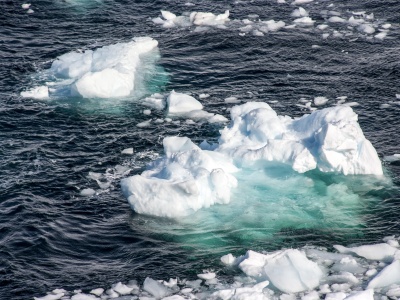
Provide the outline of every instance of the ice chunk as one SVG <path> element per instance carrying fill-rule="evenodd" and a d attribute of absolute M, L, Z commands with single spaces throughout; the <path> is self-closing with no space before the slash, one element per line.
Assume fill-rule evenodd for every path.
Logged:
<path fill-rule="evenodd" d="M 330 293 L 326 295 L 325 300 L 342 300 L 346 298 L 347 294 L 343 292 L 338 292 L 334 293 Z"/>
<path fill-rule="evenodd" d="M 235 97 L 232 96 L 224 99 L 225 103 L 240 103 L 240 100 Z"/>
<path fill-rule="evenodd" d="M 374 26 L 373 28 L 370 24 L 361 24 L 358 28 L 359 31 L 367 34 L 371 34 L 375 32 Z"/>
<path fill-rule="evenodd" d="M 376 260 L 388 262 L 392 261 L 394 256 L 397 249 L 385 243 L 380 243 L 382 244 L 365 245 L 357 247 L 349 248 L 344 247 L 339 245 L 334 245 L 334 248 L 341 253 L 350 254 L 355 254 L 370 260 Z"/>
<path fill-rule="evenodd" d="M 94 289 L 90 291 L 90 293 L 95 295 L 98 296 L 102 295 L 104 291 L 104 289 L 102 288 L 96 288 L 98 289 Z"/>
<path fill-rule="evenodd" d="M 229 21 L 229 12 L 228 10 L 224 13 L 219 15 L 215 15 L 211 13 L 197 12 L 192 12 L 190 15 L 190 20 L 194 25 L 201 26 L 212 26 L 223 25 L 225 22 Z"/>
<path fill-rule="evenodd" d="M 77 294 L 72 296 L 71 299 L 72 300 L 99 300 L 99 298 L 98 298 L 93 295 L 81 293 L 79 293 Z"/>
<path fill-rule="evenodd" d="M 80 194 L 83 196 L 91 196 L 95 194 L 95 191 L 93 189 L 89 188 L 81 190 Z"/>
<path fill-rule="evenodd" d="M 344 23 L 348 20 L 346 20 L 340 17 L 336 16 L 333 16 L 329 18 L 328 21 L 332 23 Z"/>
<path fill-rule="evenodd" d="M 86 98 L 104 98 L 125 97 L 131 95 L 134 90 L 136 81 L 141 65 L 143 56 L 152 53 L 156 53 L 158 42 L 151 38 L 137 38 L 130 42 L 124 43 L 118 43 L 93 50 L 88 50 L 82 53 L 72 52 L 62 55 L 53 62 L 50 70 L 46 71 L 50 78 L 55 78 L 55 82 L 47 83 L 54 86 L 54 94 L 63 93 L 67 90 L 70 95 Z"/>
<path fill-rule="evenodd" d="M 203 105 L 197 100 L 193 97 L 189 95 L 181 93 L 177 93 L 173 90 L 168 97 L 167 100 L 168 109 L 168 113 L 169 115 L 173 115 L 185 113 L 196 110 L 201 110 L 203 109 Z"/>
<path fill-rule="evenodd" d="M 112 288 L 113 290 L 121 295 L 125 295 L 130 294 L 130 293 L 133 289 L 133 287 L 128 287 L 128 286 L 121 283 L 121 282 L 117 282 L 119 283 L 112 285 Z"/>
<path fill-rule="evenodd" d="M 292 4 L 297 5 L 299 5 L 309 3 L 314 1 L 312 0 L 294 0 L 296 1 L 292 2 Z"/>
<path fill-rule="evenodd" d="M 57 300 L 63 297 L 64 295 L 64 293 L 60 293 L 56 294 L 49 294 L 45 296 L 41 297 L 34 297 L 35 300 Z"/>
<path fill-rule="evenodd" d="M 197 275 L 200 279 L 207 280 L 214 279 L 216 276 L 216 274 L 212 272 L 208 272 L 210 273 L 199 274 Z"/>
<path fill-rule="evenodd" d="M 317 106 L 321 106 L 325 104 L 329 101 L 328 98 L 324 97 L 315 97 L 314 100 L 314 104 Z"/>
<path fill-rule="evenodd" d="M 294 10 L 291 15 L 291 16 L 296 18 L 303 17 L 308 17 L 308 13 L 304 8 L 300 7 L 299 8 Z"/>
<path fill-rule="evenodd" d="M 300 17 L 302 18 L 298 18 L 293 21 L 295 24 L 307 26 L 311 26 L 316 22 L 309 17 Z"/>
<path fill-rule="evenodd" d="M 24 3 L 26 4 L 22 4 L 21 7 L 24 9 L 29 9 L 31 5 L 30 3 Z"/>
<path fill-rule="evenodd" d="M 133 152 L 133 148 L 128 148 L 124 149 L 122 152 L 121 150 L 121 154 L 132 155 L 134 151 Z"/>
<path fill-rule="evenodd" d="M 229 266 L 234 264 L 236 260 L 236 259 L 232 254 L 228 254 L 221 257 L 221 262 L 225 265 Z"/>
<path fill-rule="evenodd" d="M 351 294 L 344 299 L 348 300 L 374 300 L 374 296 L 373 298 L 374 293 L 373 289 L 369 289 L 364 291 L 358 292 L 356 292 Z"/>
<path fill-rule="evenodd" d="M 143 285 L 143 289 L 152 295 L 157 298 L 163 298 L 168 296 L 172 294 L 172 291 L 157 281 L 154 280 L 149 277 L 147 277 L 144 282 Z"/>
<path fill-rule="evenodd" d="M 34 10 L 33 9 L 29 9 L 28 8 L 27 13 L 30 14 L 34 13 Z"/>
<path fill-rule="evenodd" d="M 387 266 L 379 273 L 369 282 L 368 287 L 370 289 L 385 287 L 389 286 L 393 284 L 400 284 L 400 260 L 396 260 Z"/>
<path fill-rule="evenodd" d="M 31 89 L 27 91 L 21 92 L 20 95 L 25 98 L 44 99 L 50 98 L 49 97 L 49 90 L 47 86 L 40 86 Z"/>
<path fill-rule="evenodd" d="M 164 158 L 153 163 L 152 169 L 121 181 L 122 190 L 133 208 L 136 212 L 159 216 L 176 217 L 187 215 L 203 207 L 208 207 L 216 203 L 228 203 L 230 199 L 230 190 L 237 185 L 235 177 L 231 174 L 237 170 L 227 157 L 212 151 L 202 150 L 187 138 L 175 137 L 170 137 L 163 140 L 165 154 Z"/>
<path fill-rule="evenodd" d="M 374 36 L 376 39 L 381 39 L 381 40 L 383 39 L 387 36 L 387 32 L 383 31 L 379 33 Z"/>
<path fill-rule="evenodd" d="M 297 250 L 291 249 L 279 251 L 266 255 L 252 251 L 248 251 L 239 265 L 240 269 L 249 276 L 269 280 L 276 288 L 285 293 L 295 293 L 308 290 L 311 290 L 317 287 L 323 275 L 322 271 L 317 264 L 307 259 L 307 257 L 301 252 Z"/>

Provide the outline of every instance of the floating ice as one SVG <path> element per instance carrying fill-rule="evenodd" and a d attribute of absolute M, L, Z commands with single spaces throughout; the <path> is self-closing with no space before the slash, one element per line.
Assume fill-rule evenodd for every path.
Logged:
<path fill-rule="evenodd" d="M 388 162 L 395 162 L 400 161 L 400 154 L 395 154 L 388 156 L 384 156 L 384 158 L 383 159 Z"/>
<path fill-rule="evenodd" d="M 301 249 L 284 249 L 272 252 L 266 252 L 262 253 L 249 250 L 245 255 L 235 258 L 231 255 L 222 256 L 221 261 L 231 261 L 230 268 L 237 268 L 243 271 L 239 275 L 236 271 L 234 277 L 230 278 L 225 274 L 224 278 L 218 278 L 218 270 L 197 275 L 202 279 L 192 280 L 184 279 L 180 280 L 170 278 L 169 281 L 157 280 L 147 277 L 141 287 L 134 279 L 127 284 L 121 282 L 114 284 L 104 293 L 104 288 L 98 288 L 90 292 L 92 295 L 76 290 L 72 293 L 62 289 L 57 289 L 40 298 L 35 296 L 34 300 L 55 300 L 59 299 L 88 300 L 113 298 L 124 299 L 157 299 L 180 300 L 184 299 L 231 300 L 275 300 L 294 299 L 309 300 L 326 299 L 335 300 L 339 299 L 356 300 L 390 299 L 397 299 L 400 295 L 400 260 L 396 260 L 388 266 L 381 267 L 370 261 L 352 254 L 333 253 L 320 248 L 308 246 Z M 344 271 L 335 267 L 337 263 L 345 259 L 355 261 L 365 269 L 379 267 L 379 273 L 372 278 L 356 271 Z M 364 245 L 357 248 L 369 248 L 377 245 Z M 398 242 L 395 238 L 390 240 Z"/>
<path fill-rule="evenodd" d="M 40 86 L 31 89 L 27 91 L 22 92 L 19 94 L 23 97 L 28 98 L 41 99 L 45 99 L 49 98 L 49 90 L 47 86 Z"/>
<path fill-rule="evenodd" d="M 316 22 L 309 17 L 302 17 L 297 19 L 296 19 L 293 21 L 295 24 L 307 26 L 311 26 Z"/>
<path fill-rule="evenodd" d="M 170 115 L 182 114 L 197 110 L 201 110 L 203 109 L 203 105 L 201 103 L 191 96 L 186 94 L 181 93 L 177 93 L 173 90 L 168 97 L 167 100 L 167 113 Z"/>
<path fill-rule="evenodd" d="M 314 100 L 314 105 L 319 106 L 321 106 L 325 104 L 329 101 L 326 97 L 315 97 Z"/>
<path fill-rule="evenodd" d="M 89 188 L 81 190 L 80 194 L 83 196 L 91 196 L 95 194 L 95 190 L 91 189 L 92 188 Z"/>
<path fill-rule="evenodd" d="M 31 5 L 30 3 L 24 3 L 26 4 L 22 4 L 21 7 L 24 9 L 29 9 Z"/>
<path fill-rule="evenodd" d="M 132 155 L 134 153 L 133 148 L 127 148 L 122 151 L 121 150 L 121 154 Z"/>
<path fill-rule="evenodd" d="M 339 245 L 334 245 L 335 249 L 342 253 L 350 253 L 358 255 L 371 260 L 388 261 L 392 261 L 395 254 L 398 249 L 389 245 L 386 242 L 381 244 L 369 245 L 357 247 L 349 248 L 344 247 Z"/>
<path fill-rule="evenodd" d="M 186 216 L 202 208 L 218 203 L 229 203 L 231 190 L 236 185 L 236 179 L 232 174 L 238 170 L 230 161 L 232 157 L 236 165 L 242 168 L 262 169 L 272 165 L 287 165 L 297 172 L 302 173 L 315 169 L 325 172 L 348 174 L 363 174 L 382 175 L 382 166 L 375 150 L 371 144 L 364 136 L 357 122 L 357 116 L 350 107 L 338 106 L 316 111 L 299 119 L 280 116 L 266 103 L 258 102 L 249 102 L 231 109 L 231 124 L 221 131 L 219 143 L 214 151 L 202 150 L 187 138 L 171 137 L 164 139 L 164 147 L 165 157 L 151 164 L 148 170 L 139 175 L 124 179 L 121 183 L 122 189 L 135 212 L 159 216 L 174 217 Z M 187 99 L 193 105 L 197 103 L 195 99 L 181 93 L 178 100 Z M 205 113 L 197 110 L 189 113 L 190 119 Z"/>
<path fill-rule="evenodd" d="M 308 13 L 304 8 L 300 7 L 299 8 L 294 10 L 291 15 L 291 16 L 296 18 L 303 17 L 307 17 L 308 15 Z"/>
<path fill-rule="evenodd" d="M 180 27 L 188 27 L 193 25 L 200 26 L 219 26 L 224 24 L 229 21 L 229 11 L 225 11 L 225 13 L 217 15 L 209 12 L 192 12 L 189 17 L 184 15 L 180 16 L 176 16 L 176 15 L 168 11 L 161 11 L 162 18 L 159 17 L 152 20 L 155 24 L 161 25 L 165 28 L 169 28 L 177 26 Z"/>
<path fill-rule="evenodd" d="M 254 165 L 260 162 L 278 162 L 290 165 L 295 171 L 304 172 L 317 168 L 324 172 L 336 172 L 346 174 L 370 174 L 379 175 L 383 174 L 381 163 L 374 148 L 364 136 L 357 122 L 357 116 L 350 107 L 334 107 L 316 111 L 297 120 L 277 115 L 268 104 L 259 102 L 250 102 L 243 105 L 233 107 L 231 111 L 231 125 L 222 130 L 217 151 L 234 158 L 239 165 Z"/>
<path fill-rule="evenodd" d="M 236 167 L 227 158 L 217 152 L 202 150 L 187 138 L 175 137 L 170 137 L 163 140 L 165 157 L 153 163 L 150 169 L 138 175 L 122 180 L 121 184 L 123 192 L 134 210 L 139 213 L 170 217 L 176 217 L 188 215 L 203 207 L 208 207 L 216 203 L 228 203 L 230 199 L 230 189 L 236 186 L 236 180 L 232 173 L 236 171 Z"/>
<path fill-rule="evenodd" d="M 140 73 L 144 57 L 151 55 L 157 57 L 157 41 L 148 37 L 137 38 L 130 42 L 124 43 L 119 43 L 94 50 L 88 50 L 82 53 L 76 52 L 71 52 L 60 56 L 53 62 L 51 68 L 45 72 L 49 78 L 57 78 L 54 82 L 46 83 L 51 86 L 50 95 L 78 96 L 85 98 L 105 98 L 126 97 L 132 94 L 135 89 L 135 85 L 141 76 Z M 30 91 L 30 93 L 22 92 L 21 95 L 25 97 L 32 97 L 36 95 L 48 96 L 45 91 L 48 87 L 44 86 L 37 90 Z"/>
<path fill-rule="evenodd" d="M 299 5 L 309 3 L 314 1 L 312 0 L 294 0 L 296 1 L 292 2 L 292 4 L 297 5 Z"/>

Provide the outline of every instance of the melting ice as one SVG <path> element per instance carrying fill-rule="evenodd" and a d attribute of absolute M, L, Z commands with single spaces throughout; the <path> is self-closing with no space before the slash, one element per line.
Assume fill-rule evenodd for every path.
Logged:
<path fill-rule="evenodd" d="M 164 157 L 152 163 L 145 172 L 122 180 L 121 184 L 123 192 L 134 210 L 139 213 L 165 217 L 180 217 L 189 215 L 202 208 L 207 208 L 214 204 L 229 204 L 234 187 L 250 178 L 257 172 L 261 171 L 268 175 L 260 178 L 265 178 L 264 188 L 271 189 L 270 183 L 275 179 L 279 186 L 279 174 L 288 167 L 297 173 L 303 173 L 315 170 L 319 172 L 348 175 L 368 175 L 381 176 L 383 172 L 381 163 L 373 146 L 365 137 L 357 121 L 357 116 L 350 107 L 339 106 L 316 111 L 299 119 L 293 119 L 287 116 L 279 116 L 268 104 L 260 102 L 251 102 L 231 108 L 231 124 L 223 129 L 218 144 L 212 145 L 205 142 L 198 146 L 186 137 L 171 137 L 164 139 Z M 308 185 L 304 177 L 289 176 L 297 186 L 303 179 L 305 186 L 315 184 L 310 178 Z M 347 190 L 346 186 L 339 185 L 327 185 L 326 190 Z M 290 185 L 290 179 L 281 180 Z"/>
<path fill-rule="evenodd" d="M 241 256 L 235 257 L 231 254 L 227 254 L 221 257 L 221 264 L 218 269 L 226 268 L 241 271 L 240 275 L 227 280 L 218 276 L 218 270 L 206 270 L 202 273 L 197 275 L 197 280 L 170 278 L 169 281 L 157 280 L 147 277 L 141 287 L 136 280 L 132 280 L 125 284 L 121 282 L 114 284 L 108 289 L 98 288 L 85 292 L 77 290 L 72 293 L 62 289 L 56 289 L 37 300 L 69 299 L 73 300 L 100 299 L 153 299 L 176 300 L 193 299 L 226 300 L 246 300 L 250 299 L 269 300 L 297 299 L 306 300 L 329 299 L 333 300 L 356 299 L 363 300 L 386 299 L 397 299 L 400 295 L 400 253 L 398 240 L 393 236 L 384 238 L 385 243 L 352 247 L 335 246 L 340 252 L 330 252 L 323 248 L 309 247 L 298 249 L 284 249 L 272 252 L 257 252 L 250 250 Z"/>
<path fill-rule="evenodd" d="M 60 56 L 53 62 L 50 69 L 45 71 L 41 76 L 46 78 L 47 82 L 43 85 L 21 93 L 21 96 L 42 99 L 54 96 L 93 98 L 117 98 L 126 97 L 131 95 L 142 88 L 144 73 L 154 67 L 155 63 L 159 56 L 157 48 L 158 42 L 152 38 L 146 37 L 141 38 L 135 38 L 132 42 L 122 43 L 106 46 L 93 50 L 88 50 L 81 52 L 70 52 Z"/>

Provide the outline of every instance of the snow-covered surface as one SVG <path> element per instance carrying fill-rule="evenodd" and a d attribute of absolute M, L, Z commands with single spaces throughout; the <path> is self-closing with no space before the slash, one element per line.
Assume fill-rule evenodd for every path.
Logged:
<path fill-rule="evenodd" d="M 121 299 L 153 299 L 176 300 L 188 299 L 211 300 L 245 300 L 254 299 L 271 300 L 294 299 L 309 300 L 326 299 L 335 300 L 340 299 L 354 300 L 397 299 L 400 295 L 400 252 L 397 248 L 392 262 L 386 265 L 383 261 L 361 257 L 353 252 L 346 254 L 328 251 L 324 248 L 308 246 L 300 249 L 284 249 L 273 252 L 257 252 L 249 250 L 244 256 L 235 257 L 230 253 L 221 258 L 222 263 L 218 269 L 197 274 L 198 280 L 171 278 L 167 281 L 157 280 L 147 277 L 141 287 L 135 279 L 125 284 L 121 282 L 112 285 L 110 289 L 97 288 L 87 293 L 80 290 L 69 292 L 62 289 L 55 290 L 35 300 L 54 300 L 59 299 L 86 300 L 114 298 Z M 373 249 L 374 252 L 385 251 L 384 243 L 345 248 L 348 249 Z M 218 272 L 225 268 L 243 272 L 231 278 L 229 276 L 219 277 Z M 386 237 L 385 242 L 398 245 L 398 240 L 394 237 Z M 374 274 L 371 270 L 377 270 Z"/>
<path fill-rule="evenodd" d="M 141 72 L 141 63 L 144 55 L 149 55 L 156 52 L 158 42 L 152 38 L 146 37 L 133 39 L 133 41 L 106 46 L 93 50 L 87 50 L 83 52 L 71 52 L 60 56 L 53 62 L 50 69 L 46 71 L 48 75 L 53 81 L 47 82 L 45 86 L 39 87 L 26 92 L 21 93 L 22 97 L 41 98 L 48 97 L 48 87 L 50 87 L 50 95 L 62 93 L 67 96 L 76 96 L 86 98 L 107 98 L 126 97 L 132 94 L 135 88 L 135 82 L 139 73 Z"/>
<path fill-rule="evenodd" d="M 279 116 L 268 104 L 261 102 L 249 102 L 243 105 L 235 106 L 231 109 L 231 123 L 220 132 L 219 144 L 213 146 L 203 143 L 199 147 L 186 137 L 168 137 L 163 140 L 165 156 L 149 165 L 148 169 L 140 175 L 136 175 L 122 180 L 121 184 L 123 192 L 135 212 L 151 215 L 176 218 L 188 215 L 202 208 L 206 208 L 216 203 L 225 204 L 230 202 L 231 190 L 238 184 L 234 173 L 241 168 L 262 169 L 267 168 L 271 165 L 287 165 L 297 172 L 302 173 L 316 169 L 325 172 L 344 174 L 362 174 L 383 175 L 382 166 L 375 150 L 369 141 L 365 138 L 357 121 L 357 116 L 350 107 L 338 106 L 316 111 L 297 119 L 293 119 L 287 116 Z M 179 95 L 179 102 L 187 100 L 192 108 L 198 101 L 186 95 Z"/>

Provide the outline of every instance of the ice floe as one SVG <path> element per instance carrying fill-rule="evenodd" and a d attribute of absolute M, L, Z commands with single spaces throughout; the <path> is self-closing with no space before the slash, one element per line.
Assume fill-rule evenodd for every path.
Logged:
<path fill-rule="evenodd" d="M 203 272 L 196 276 L 201 279 L 194 280 L 179 278 L 171 278 L 167 281 L 147 277 L 141 286 L 136 280 L 132 280 L 125 284 L 121 282 L 114 284 L 108 289 L 96 288 L 87 293 L 81 290 L 71 292 L 61 289 L 56 289 L 42 297 L 35 297 L 34 300 L 54 300 L 58 299 L 73 300 L 86 300 L 115 298 L 116 299 L 153 299 L 176 300 L 186 299 L 213 300 L 240 300 L 257 299 L 270 300 L 299 299 L 304 300 L 327 299 L 335 300 L 339 299 L 358 300 L 389 299 L 397 299 L 400 295 L 400 257 L 397 253 L 389 265 L 383 264 L 378 260 L 361 257 L 353 252 L 344 254 L 331 252 L 321 247 L 308 246 L 298 249 L 284 249 L 271 252 L 258 252 L 249 250 L 243 256 L 235 257 L 230 253 L 221 258 L 222 265 L 214 265 L 214 271 Z M 351 247 L 345 249 L 373 249 L 377 251 L 386 247 L 382 244 Z M 235 275 L 219 277 L 218 273 L 225 268 L 236 270 Z M 349 264 L 359 267 L 351 270 L 345 265 Z M 399 242 L 391 236 L 390 240 Z"/>
<path fill-rule="evenodd" d="M 164 157 L 152 163 L 145 172 L 122 180 L 121 184 L 123 192 L 134 210 L 139 213 L 168 217 L 179 217 L 188 215 L 198 210 L 217 203 L 229 204 L 231 191 L 237 184 L 235 173 L 240 168 L 262 169 L 272 165 L 287 165 L 297 172 L 302 173 L 315 169 L 325 172 L 344 174 L 360 174 L 383 175 L 382 165 L 372 144 L 365 138 L 357 121 L 357 116 L 349 106 L 338 106 L 316 111 L 299 119 L 293 119 L 287 116 L 279 116 L 268 104 L 261 102 L 250 102 L 231 108 L 231 123 L 221 131 L 219 142 L 214 146 L 202 143 L 200 148 L 189 139 L 182 137 L 169 137 L 164 139 Z M 189 102 L 198 105 L 194 98 Z M 187 100 L 187 96 L 179 96 Z"/>
<path fill-rule="evenodd" d="M 152 38 L 146 37 L 133 39 L 133 41 L 106 46 L 93 50 L 87 50 L 83 52 L 71 52 L 60 56 L 53 62 L 49 70 L 45 70 L 44 74 L 51 80 L 44 85 L 21 93 L 21 96 L 35 98 L 47 98 L 53 95 L 75 96 L 86 98 L 107 98 L 126 97 L 132 95 L 135 89 L 135 85 L 139 79 L 144 56 L 152 55 L 154 59 L 151 63 L 152 65 L 158 56 L 157 48 L 158 42 Z"/>

